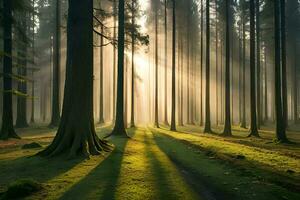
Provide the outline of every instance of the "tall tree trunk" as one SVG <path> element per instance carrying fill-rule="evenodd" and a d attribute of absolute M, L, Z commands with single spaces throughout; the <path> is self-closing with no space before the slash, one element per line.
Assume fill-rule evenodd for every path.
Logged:
<path fill-rule="evenodd" d="M 158 6 L 156 1 L 155 3 L 155 37 L 155 98 L 155 109 L 154 113 L 155 121 L 155 127 L 158 128 L 159 128 L 158 110 Z"/>
<path fill-rule="evenodd" d="M 243 11 L 242 15 L 242 20 L 243 38 L 243 70 L 242 74 L 243 73 L 242 77 L 243 87 L 242 105 L 242 113 L 241 128 L 246 128 L 246 24 L 245 15 L 245 11 Z M 243 1 L 244 3 L 244 0 Z"/>
<path fill-rule="evenodd" d="M 60 117 L 60 110 L 59 106 L 60 98 L 60 83 L 59 85 L 60 79 L 60 47 L 61 49 L 60 40 L 61 40 L 60 33 L 60 19 L 61 11 L 60 4 L 61 4 L 60 0 L 56 0 L 56 14 L 55 12 L 56 17 L 54 41 L 54 49 L 53 76 L 52 97 L 52 109 L 50 127 L 56 127 L 59 125 Z"/>
<path fill-rule="evenodd" d="M 176 110 L 175 112 L 176 104 L 176 96 L 175 98 L 176 92 L 176 62 L 175 58 L 176 54 L 176 0 L 173 0 L 173 17 L 172 22 L 173 20 L 172 33 L 172 100 L 171 119 L 171 126 L 170 130 L 172 131 L 176 131 Z"/>
<path fill-rule="evenodd" d="M 190 107 L 190 87 L 191 83 L 190 74 L 190 19 L 189 10 L 189 6 L 187 6 L 187 15 L 186 20 L 187 23 L 186 30 L 187 28 L 186 35 L 187 48 L 186 61 L 187 69 L 186 82 L 187 96 L 186 94 L 187 100 L 186 102 L 187 106 L 187 124 L 191 124 Z M 188 2 L 189 4 L 189 1 Z"/>
<path fill-rule="evenodd" d="M 104 62 L 104 56 L 103 58 L 104 52 L 103 46 L 104 44 L 104 40 L 103 36 L 100 36 L 100 61 L 99 80 L 100 86 L 99 84 L 100 90 L 98 91 L 100 91 L 99 108 L 99 122 L 100 124 L 104 124 L 105 120 L 104 122 L 104 88 L 103 84 L 104 82 L 103 78 Z M 104 28 L 102 24 L 101 26 L 101 31 L 102 35 L 104 32 Z"/>
<path fill-rule="evenodd" d="M 281 50 L 282 48 L 281 54 L 282 62 L 281 60 L 282 68 L 282 95 L 283 111 L 282 109 L 283 115 L 283 119 L 285 130 L 288 126 L 288 111 L 287 92 L 287 78 L 286 59 L 286 5 L 285 0 L 280 0 L 281 12 L 281 20 L 280 18 L 281 24 Z"/>
<path fill-rule="evenodd" d="M 219 89 L 218 70 L 219 66 L 217 65 L 219 64 L 218 61 L 218 42 L 219 38 L 218 31 L 218 9 L 217 0 L 215 0 L 215 4 L 216 20 L 215 24 L 216 28 L 216 41 L 215 46 L 216 44 L 215 48 L 216 56 L 215 54 L 216 58 L 216 123 L 217 127 L 219 124 L 219 120 L 218 122 L 219 116 L 218 117 L 219 106 L 219 99 L 218 95 Z"/>
<path fill-rule="evenodd" d="M 131 62 L 132 66 L 132 70 L 131 85 L 131 117 L 130 126 L 131 128 L 135 127 L 135 114 L 134 116 L 135 108 L 134 110 L 135 104 L 135 68 L 135 60 L 134 62 L 135 56 L 135 35 L 134 31 L 135 19 L 135 11 L 134 13 L 135 5 L 135 0 L 132 0 L 132 20 L 131 18 L 132 24 L 132 28 L 131 32 L 132 44 L 131 42 L 132 50 L 131 54 L 132 56 Z"/>
<path fill-rule="evenodd" d="M 275 119 L 276 129 L 275 131 L 277 140 L 281 142 L 285 142 L 287 141 L 283 111 L 282 87 L 281 68 L 281 63 L 280 56 L 281 58 L 280 37 L 280 0 L 274 0 L 274 15 L 275 21 L 274 19 L 275 26 L 274 24 L 275 30 L 275 39 L 274 37 L 275 43 L 275 94 Z"/>
<path fill-rule="evenodd" d="M 67 29 L 67 53 L 66 76 L 66 80 L 62 116 L 61 122 L 56 135 L 51 145 L 50 145 L 38 155 L 50 157 L 62 154 L 66 154 L 71 158 L 79 156 L 99 155 L 102 151 L 107 149 L 107 144 L 98 138 L 95 131 L 93 113 L 93 0 L 88 0 L 84 1 L 78 0 L 69 0 L 68 20 Z M 77 14 L 81 12 L 81 16 Z"/>
<path fill-rule="evenodd" d="M 255 66 L 255 0 L 250 0 L 250 105 L 251 115 L 250 122 L 251 120 L 250 127 L 250 132 L 249 136 L 252 136 L 259 137 L 257 123 L 257 117 L 256 90 L 256 86 L 255 81 L 256 83 L 255 77 L 256 79 Z"/>
<path fill-rule="evenodd" d="M 28 127 L 27 116 L 27 99 L 24 95 L 28 94 L 27 93 L 27 81 L 18 81 L 18 91 L 22 93 L 21 95 L 18 95 L 17 100 L 17 110 L 16 127 L 19 128 L 23 128 Z M 18 37 L 19 41 L 18 50 L 18 75 L 25 77 L 27 76 L 27 71 L 26 66 L 27 68 L 27 62 L 26 60 L 28 55 L 27 54 L 27 42 L 25 36 L 19 33 Z M 20 22 L 19 24 L 22 30 L 25 34 L 27 31 L 27 24 L 26 19 L 27 21 L 27 16 L 26 12 L 22 12 L 20 16 Z"/>
<path fill-rule="evenodd" d="M 167 56 L 168 50 L 167 44 L 168 42 L 168 36 L 167 29 L 168 31 L 167 20 L 167 0 L 164 0 L 164 10 L 165 14 L 164 17 L 164 22 L 165 28 L 164 26 L 165 40 L 165 59 L 164 57 L 165 61 L 165 118 L 164 120 L 166 125 L 170 124 L 168 122 L 168 91 L 167 87 L 168 77 L 167 73 L 168 65 L 168 54 Z"/>
<path fill-rule="evenodd" d="M 293 78 L 294 78 L 293 85 L 293 91 L 294 95 L 293 93 L 294 100 L 293 98 L 294 105 L 294 109 L 293 113 L 294 117 L 294 122 L 296 125 L 299 121 L 298 110 L 298 72 L 299 74 L 297 67 L 298 62 L 297 59 L 297 45 L 298 44 L 294 43 L 294 67 L 293 65 L 294 69 L 294 73 Z"/>
<path fill-rule="evenodd" d="M 239 27 L 239 124 L 241 124 L 242 120 L 242 25 L 240 22 Z"/>
<path fill-rule="evenodd" d="M 231 130 L 231 116 L 230 95 L 231 91 L 230 90 L 230 34 L 230 29 L 229 31 L 230 23 L 229 17 L 230 7 L 230 1 L 226 1 L 226 56 L 225 75 L 225 123 L 223 133 L 224 136 L 230 136 L 232 135 Z"/>
<path fill-rule="evenodd" d="M 264 109 L 265 115 L 264 122 L 266 123 L 268 120 L 268 73 L 267 66 L 268 68 L 267 61 L 267 49 L 265 44 L 264 51 L 264 60 L 265 64 L 264 65 L 265 69 L 264 70 L 265 78 L 264 76 L 265 86 L 265 92 L 264 92 L 265 94 L 264 99 L 265 99 L 264 103 L 265 103 Z"/>
<path fill-rule="evenodd" d="M 183 122 L 183 79 L 184 75 L 183 64 L 184 56 L 183 58 L 184 53 L 183 48 L 183 38 L 181 35 L 180 40 L 180 58 L 181 56 L 180 61 L 180 118 L 178 124 L 179 126 L 183 126 L 184 125 Z"/>
<path fill-rule="evenodd" d="M 32 59 L 33 67 L 35 67 L 35 0 L 32 0 L 32 10 L 33 8 L 32 17 L 32 50 Z M 34 105 L 35 101 L 34 99 L 35 93 L 34 89 L 35 91 L 34 69 L 32 69 L 32 75 L 31 73 L 32 79 L 32 85 L 31 94 L 32 98 L 31 99 L 31 114 L 30 123 L 34 123 L 35 121 L 35 107 Z"/>
<path fill-rule="evenodd" d="M 256 65 L 257 73 L 256 71 L 257 89 L 257 127 L 260 128 L 262 120 L 261 103 L 261 57 L 260 53 L 261 55 L 260 47 L 261 49 L 260 40 L 260 0 L 256 0 L 255 6 L 256 14 Z"/>
<path fill-rule="evenodd" d="M 12 52 L 12 0 L 3 0 L 3 25 L 4 47 L 4 51 L 5 53 L 3 61 L 3 87 L 4 91 L 3 96 L 3 102 L 2 125 L 0 135 L 0 140 L 11 138 L 20 138 L 15 132 L 13 125 L 12 99 L 12 80 L 11 76 L 12 72 L 12 56 L 11 58 Z"/>
<path fill-rule="evenodd" d="M 203 51 L 203 21 L 204 17 L 203 4 L 204 4 L 203 0 L 201 0 L 201 18 L 200 27 L 201 31 L 200 46 L 200 78 L 200 126 L 203 126 L 203 54 L 204 56 Z"/>
<path fill-rule="evenodd" d="M 115 119 L 116 107 L 115 108 L 116 102 L 116 70 L 117 66 L 116 65 L 117 55 L 115 43 L 114 42 L 113 53 L 113 75 L 112 94 L 113 92 L 112 97 L 113 97 L 112 102 L 113 100 L 112 109 L 112 120 L 114 123 Z M 117 0 L 113 0 L 113 25 L 114 23 L 113 32 L 113 38 L 116 39 L 117 39 Z"/>
<path fill-rule="evenodd" d="M 118 63 L 117 84 L 117 92 L 116 111 L 116 115 L 115 117 L 116 119 L 114 128 L 112 132 L 112 135 L 118 135 L 127 136 L 127 134 L 124 125 L 124 61 L 125 39 L 125 11 L 124 0 L 119 0 L 118 23 Z"/>
<path fill-rule="evenodd" d="M 206 99 L 205 104 L 205 122 L 204 133 L 210 133 L 212 132 L 211 128 L 210 109 L 210 6 L 209 1 L 206 1 L 206 82 L 205 95 Z"/>

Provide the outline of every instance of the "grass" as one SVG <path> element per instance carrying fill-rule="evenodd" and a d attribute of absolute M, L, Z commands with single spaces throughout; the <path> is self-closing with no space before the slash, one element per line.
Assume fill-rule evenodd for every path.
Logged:
<path fill-rule="evenodd" d="M 53 130 L 45 128 L 39 129 L 26 129 L 22 141 L 11 140 L 0 143 L 0 193 L 6 191 L 8 186 L 16 180 L 25 179 L 30 179 L 41 183 L 43 189 L 32 194 L 24 199 L 101 199 L 105 200 L 118 199 L 222 199 L 300 199 L 300 192 L 268 180 L 268 168 L 253 167 L 251 163 L 257 163 L 262 166 L 266 165 L 279 171 L 284 171 L 279 165 L 282 154 L 269 154 L 268 149 L 256 147 L 251 148 L 250 144 L 245 145 L 237 141 L 232 141 L 228 138 L 224 140 L 218 137 L 201 135 L 193 133 L 194 129 L 189 127 L 190 134 L 170 132 L 162 129 L 152 129 L 145 128 L 129 129 L 128 132 L 132 139 L 113 137 L 108 139 L 115 145 L 115 149 L 110 153 L 103 156 L 92 157 L 88 160 L 64 160 L 63 158 L 49 159 L 31 156 L 43 148 L 22 149 L 22 145 L 36 142 L 44 146 L 50 143 L 54 135 Z M 272 166 L 261 161 L 256 158 L 259 151 L 265 156 L 275 155 Z M 299 165 L 294 167 L 292 157 L 287 156 L 289 169 L 295 170 L 295 174 L 284 177 L 296 176 Z M 111 131 L 111 126 L 97 128 L 100 138 Z M 227 155 L 245 155 L 238 159 Z M 239 167 L 235 162 L 246 163 Z M 216 154 L 225 155 L 226 159 L 217 156 Z M 298 162 L 298 158 L 293 158 Z"/>

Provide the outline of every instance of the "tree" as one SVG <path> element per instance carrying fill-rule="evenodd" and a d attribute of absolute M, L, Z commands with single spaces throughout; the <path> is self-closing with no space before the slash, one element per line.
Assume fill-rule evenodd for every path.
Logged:
<path fill-rule="evenodd" d="M 205 122 L 204 133 L 210 133 L 212 132 L 211 128 L 210 109 L 210 4 L 208 0 L 206 2 L 206 80 L 205 95 L 206 99 L 205 104 Z"/>
<path fill-rule="evenodd" d="M 159 128 L 158 110 L 158 1 L 156 0 L 154 2 L 155 15 L 154 17 L 155 23 L 154 21 L 155 25 L 155 98 L 154 109 L 155 127 L 158 128 Z"/>
<path fill-rule="evenodd" d="M 19 138 L 14 129 L 13 124 L 12 100 L 12 44 L 12 27 L 13 17 L 12 13 L 13 7 L 11 0 L 3 0 L 3 25 L 4 47 L 4 51 L 5 53 L 3 61 L 3 87 L 4 91 L 3 96 L 3 102 L 2 125 L 0 135 L 0 140 L 11 138 Z"/>
<path fill-rule="evenodd" d="M 134 58 L 135 52 L 135 28 L 134 30 L 135 22 L 135 10 L 136 0 L 131 0 L 132 5 L 132 14 L 131 18 L 132 28 L 131 32 L 132 46 L 132 54 L 131 52 L 132 58 L 132 71 L 131 92 L 131 120 L 130 127 L 135 127 L 134 110 L 135 105 L 134 103 L 135 95 L 134 97 L 135 91 L 134 83 L 135 71 L 135 62 Z"/>
<path fill-rule="evenodd" d="M 114 128 L 111 134 L 112 135 L 116 135 L 127 136 L 127 135 L 124 124 L 124 71 L 124 56 L 125 44 L 124 46 L 125 40 L 125 4 L 124 0 L 119 0 L 118 21 L 118 63 L 117 84 L 117 95 L 116 108 L 116 112 L 115 119 L 116 119 Z"/>
<path fill-rule="evenodd" d="M 19 128 L 24 128 L 28 127 L 27 116 L 27 77 L 26 79 L 27 73 L 27 69 L 28 47 L 28 38 L 27 40 L 28 29 L 27 24 L 28 18 L 27 18 L 29 13 L 25 10 L 23 10 L 18 13 L 17 17 L 18 21 L 16 25 L 17 27 L 15 28 L 19 31 L 16 31 L 17 39 L 17 56 L 18 54 L 17 62 L 17 66 L 18 76 L 23 78 L 19 80 L 18 81 L 18 85 L 17 106 L 16 127 Z"/>
<path fill-rule="evenodd" d="M 56 3 L 55 14 L 55 24 L 54 45 L 54 50 L 53 75 L 53 79 L 52 84 L 53 82 L 52 91 L 52 106 L 50 127 L 56 127 L 59 125 L 60 117 L 60 109 L 59 105 L 60 99 L 60 83 L 59 85 L 60 79 L 60 50 L 61 46 L 60 44 L 61 36 L 60 38 L 61 21 L 60 23 L 61 8 L 60 4 L 61 4 L 60 0 L 56 0 L 55 3 Z"/>
<path fill-rule="evenodd" d="M 274 30 L 275 38 L 274 36 L 275 48 L 275 100 L 275 117 L 276 129 L 275 131 L 276 135 L 276 139 L 280 142 L 287 142 L 286 132 L 284 122 L 282 98 L 282 92 L 281 63 L 281 53 L 280 42 L 281 44 L 280 35 L 280 0 L 274 0 Z"/>
<path fill-rule="evenodd" d="M 172 0 L 173 4 L 173 18 L 172 35 L 172 100 L 171 119 L 171 126 L 170 130 L 172 131 L 176 131 L 176 123 L 175 119 L 176 113 L 175 115 L 176 101 L 175 94 L 176 86 L 176 82 L 175 84 L 176 78 L 176 57 L 175 59 L 176 53 L 176 0 Z"/>
<path fill-rule="evenodd" d="M 281 30 L 280 36 L 281 34 L 281 62 L 282 68 L 281 66 L 282 74 L 282 101 L 283 111 L 282 109 L 283 115 L 283 121 L 285 129 L 287 128 L 288 124 L 288 116 L 287 112 L 288 112 L 287 93 L 287 72 L 286 65 L 287 62 L 286 57 L 287 59 L 286 50 L 286 11 L 285 0 L 280 0 L 280 6 L 281 10 L 280 17 L 281 26 L 280 30 Z"/>
<path fill-rule="evenodd" d="M 246 4 L 245 0 L 242 0 L 241 2 L 242 10 L 241 15 L 242 13 L 241 19 L 242 17 L 242 30 L 243 50 L 242 56 L 243 58 L 243 70 L 242 79 L 243 84 L 242 91 L 243 89 L 242 106 L 242 115 L 241 124 L 241 128 L 246 128 L 246 75 L 245 77 L 246 73 Z"/>
<path fill-rule="evenodd" d="M 257 82 L 256 86 L 257 90 L 257 113 L 257 126 L 259 129 L 262 122 L 261 102 L 261 53 L 260 48 L 261 50 L 260 39 L 260 0 L 256 0 L 255 4 L 256 20 L 256 71 L 256 78 Z"/>
<path fill-rule="evenodd" d="M 255 0 L 250 0 L 250 106 L 251 114 L 250 121 L 251 119 L 250 128 L 250 132 L 249 136 L 252 136 L 259 137 L 257 125 L 257 119 L 256 94 L 256 90 L 255 77 L 256 79 L 255 72 Z"/>
<path fill-rule="evenodd" d="M 200 126 L 204 125 L 203 124 L 203 101 L 202 103 L 203 97 L 202 97 L 203 95 L 203 54 L 204 56 L 203 49 L 203 21 L 204 15 L 203 4 L 204 4 L 203 0 L 201 0 L 201 6 L 200 10 L 201 14 L 200 25 L 200 58 Z"/>
<path fill-rule="evenodd" d="M 62 154 L 66 154 L 71 158 L 79 156 L 99 155 L 104 150 L 108 150 L 108 144 L 98 138 L 95 131 L 93 113 L 93 0 L 88 0 L 84 1 L 78 0 L 69 0 L 69 6 L 67 24 L 67 50 L 66 77 L 64 98 L 61 122 L 60 122 L 57 133 L 52 143 L 44 150 L 38 153 L 38 155 L 49 157 L 56 156 Z M 81 16 L 77 14 L 81 12 Z"/>
<path fill-rule="evenodd" d="M 231 130 L 231 119 L 230 93 L 230 49 L 230 33 L 229 29 L 230 25 L 229 21 L 230 5 L 230 1 L 228 0 L 226 2 L 226 55 L 225 74 L 225 124 L 223 132 L 224 137 L 225 136 L 230 136 L 232 135 Z"/>
<path fill-rule="evenodd" d="M 165 28 L 164 26 L 165 38 L 165 59 L 164 57 L 165 61 L 165 118 L 164 120 L 166 125 L 168 125 L 168 100 L 167 95 L 168 97 L 167 87 L 168 77 L 167 73 L 168 65 L 168 57 L 167 59 L 168 48 L 167 44 L 168 44 L 168 31 L 167 16 L 168 18 L 167 11 L 167 7 L 168 1 L 166 0 L 164 0 L 164 11 L 165 13 L 164 18 L 164 22 Z"/>

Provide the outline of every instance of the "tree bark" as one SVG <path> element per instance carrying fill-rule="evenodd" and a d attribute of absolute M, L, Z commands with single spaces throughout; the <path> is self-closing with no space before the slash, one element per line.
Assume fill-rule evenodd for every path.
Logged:
<path fill-rule="evenodd" d="M 226 136 L 230 136 L 232 135 L 231 130 L 231 116 L 230 95 L 231 91 L 230 90 L 230 34 L 230 27 L 229 19 L 230 5 L 230 1 L 226 1 L 226 56 L 225 75 L 225 123 L 223 133 L 222 135 Z"/>
<path fill-rule="evenodd" d="M 116 114 L 115 119 L 116 119 L 114 128 L 111 134 L 112 135 L 119 135 L 128 137 L 124 126 L 124 56 L 125 44 L 124 46 L 125 40 L 125 8 L 124 4 L 125 4 L 124 0 L 119 0 L 118 23 L 118 63 L 117 84 L 117 93 L 116 110 Z"/>
<path fill-rule="evenodd" d="M 132 47 L 132 51 L 131 53 L 132 57 L 131 62 L 132 66 L 131 87 L 131 116 L 130 127 L 133 128 L 135 127 L 135 107 L 135 60 L 134 62 L 135 56 L 135 37 L 134 28 L 133 28 L 135 24 L 135 11 L 134 13 L 135 5 L 135 0 L 132 0 L 132 26 L 131 35 L 132 41 L 131 45 Z"/>
<path fill-rule="evenodd" d="M 155 3 L 155 37 L 155 98 L 155 109 L 154 113 L 155 121 L 155 127 L 158 128 L 159 128 L 158 110 L 158 6 L 156 1 Z"/>
<path fill-rule="evenodd" d="M 206 99 L 205 104 L 205 122 L 204 133 L 212 133 L 211 127 L 210 110 L 210 6 L 209 1 L 206 1 L 206 82 L 205 95 Z"/>
<path fill-rule="evenodd" d="M 257 115 L 256 92 L 255 67 L 255 0 L 250 0 L 250 105 L 251 115 L 250 122 L 251 120 L 250 127 L 250 132 L 249 136 L 252 136 L 259 137 L 257 123 Z"/>
<path fill-rule="evenodd" d="M 70 158 L 81 156 L 87 157 L 90 155 L 98 155 L 104 150 L 108 150 L 108 145 L 97 137 L 94 126 L 93 109 L 93 0 L 88 0 L 84 1 L 78 0 L 69 0 L 69 4 L 67 28 L 67 52 L 66 75 L 66 80 L 62 116 L 57 133 L 51 145 L 37 155 L 49 157 L 65 154 Z"/>
<path fill-rule="evenodd" d="M 274 19 L 275 35 L 275 65 L 275 88 L 274 86 L 275 92 L 275 119 L 276 129 L 275 131 L 276 135 L 276 139 L 281 142 L 287 142 L 286 132 L 284 122 L 283 110 L 282 89 L 281 67 L 281 59 L 280 61 L 281 54 L 280 41 L 281 43 L 280 36 L 280 0 L 274 0 L 274 15 L 275 21 Z"/>
<path fill-rule="evenodd" d="M 281 61 L 282 69 L 282 94 L 283 112 L 283 119 L 285 130 L 288 126 L 288 112 L 287 93 L 287 81 L 286 56 L 286 5 L 285 0 L 280 0 L 281 13 L 280 17 L 281 17 L 281 41 L 281 53 L 282 63 Z"/>
<path fill-rule="evenodd" d="M 164 22 L 165 28 L 164 26 L 165 36 L 165 54 L 165 86 L 165 118 L 164 120 L 166 125 L 169 125 L 168 120 L 168 91 L 167 87 L 168 77 L 167 73 L 168 65 L 168 54 L 167 56 L 168 50 L 167 44 L 168 39 L 168 35 L 167 30 L 168 30 L 167 19 L 167 0 L 164 0 L 164 11 L 165 13 L 164 18 Z"/>
<path fill-rule="evenodd" d="M 203 5 L 204 4 L 203 0 L 201 0 L 201 18 L 200 27 L 201 31 L 200 46 L 200 126 L 203 126 L 203 54 L 204 56 L 203 51 L 203 20 L 204 16 Z"/>
<path fill-rule="evenodd" d="M 243 7 L 242 17 L 242 21 L 243 37 L 243 72 L 242 79 L 243 85 L 243 89 L 242 106 L 242 113 L 241 128 L 246 128 L 246 28 L 245 11 Z M 243 0 L 243 4 L 245 3 L 244 0 Z"/>
<path fill-rule="evenodd" d="M 60 98 L 60 83 L 59 85 L 60 79 L 60 49 L 61 47 L 60 42 L 61 38 L 60 29 L 61 24 L 60 21 L 61 10 L 60 5 L 60 0 L 56 0 L 56 17 L 54 41 L 54 54 L 53 59 L 54 57 L 53 68 L 53 76 L 52 97 L 52 108 L 50 127 L 56 127 L 59 125 L 60 119 L 60 110 L 59 106 Z"/>
<path fill-rule="evenodd" d="M 176 62 L 175 58 L 176 54 L 176 0 L 173 0 L 173 17 L 172 22 L 173 20 L 172 33 L 172 100 L 171 119 L 171 126 L 170 130 L 172 131 L 176 131 L 176 110 L 176 88 Z"/>
<path fill-rule="evenodd" d="M 0 140 L 5 140 L 11 138 L 19 138 L 14 129 L 13 124 L 12 100 L 12 80 L 11 76 L 12 72 L 12 30 L 12 0 L 3 0 L 3 25 L 4 47 L 4 51 L 5 53 L 3 61 L 3 90 L 4 88 L 3 98 L 2 125 L 0 135 Z"/>

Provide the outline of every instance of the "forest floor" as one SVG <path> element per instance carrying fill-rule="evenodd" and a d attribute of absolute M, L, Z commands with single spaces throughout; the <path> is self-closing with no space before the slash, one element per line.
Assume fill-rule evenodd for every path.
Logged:
<path fill-rule="evenodd" d="M 115 149 L 110 153 L 100 156 L 94 156 L 87 160 L 65 160 L 64 158 L 48 159 L 32 156 L 42 149 L 22 149 L 22 145 L 33 142 L 37 142 L 43 146 L 49 145 L 54 136 L 56 130 L 34 127 L 18 131 L 23 139 L 19 140 L 0 141 L 0 196 L 12 182 L 22 179 L 32 179 L 41 183 L 44 188 L 25 199 L 101 199 L 105 200 L 116 199 L 168 199 L 172 200 L 179 199 L 202 199 L 207 200 L 220 199 L 225 200 L 238 199 L 273 200 L 278 199 L 289 200 L 300 199 L 300 154 L 299 133 L 288 133 L 294 144 L 277 144 L 272 141 L 271 131 L 261 132 L 263 139 L 253 138 L 246 138 L 247 132 L 236 127 L 234 133 L 234 137 L 225 138 L 212 134 L 201 134 L 202 129 L 196 126 L 178 127 L 178 132 L 168 131 L 167 127 L 156 129 L 151 127 L 131 129 L 127 130 L 131 138 L 112 137 L 108 140 L 115 145 Z M 111 132 L 111 126 L 97 127 L 100 138 Z M 215 128 L 215 133 L 221 130 Z"/>

